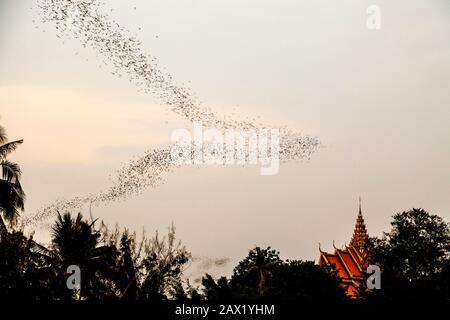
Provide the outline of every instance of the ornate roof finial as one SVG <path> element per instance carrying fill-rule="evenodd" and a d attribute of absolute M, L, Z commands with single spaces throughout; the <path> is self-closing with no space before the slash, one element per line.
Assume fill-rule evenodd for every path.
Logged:
<path fill-rule="evenodd" d="M 368 236 L 363 216 L 362 217 L 361 201 L 361 197 L 359 197 L 359 211 L 355 227 L 353 236 L 350 243 L 350 246 L 352 246 L 359 250 L 361 252 L 365 251 L 364 250 L 369 237 Z"/>
<path fill-rule="evenodd" d="M 362 215 L 361 204 L 361 196 L 359 196 L 359 215 L 363 216 Z"/>

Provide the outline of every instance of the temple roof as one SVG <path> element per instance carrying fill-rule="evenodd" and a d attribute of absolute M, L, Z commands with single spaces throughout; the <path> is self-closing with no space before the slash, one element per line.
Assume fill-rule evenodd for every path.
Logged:
<path fill-rule="evenodd" d="M 349 245 L 342 249 L 336 248 L 334 253 L 328 253 L 324 252 L 319 248 L 320 252 L 319 265 L 330 265 L 334 267 L 342 281 L 343 286 L 345 287 L 348 295 L 353 296 L 358 296 L 358 290 L 365 277 L 364 273 L 367 265 L 367 243 L 369 238 L 367 232 L 361 208 L 361 198 L 359 201 L 359 210 L 352 239 Z"/>

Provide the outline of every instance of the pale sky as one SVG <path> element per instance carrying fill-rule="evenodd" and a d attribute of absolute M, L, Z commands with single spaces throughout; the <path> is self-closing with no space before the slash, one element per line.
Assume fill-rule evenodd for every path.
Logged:
<path fill-rule="evenodd" d="M 450 7 L 448 0 L 369 1 L 227 0 L 113 0 L 105 6 L 111 16 L 141 39 L 149 53 L 157 57 L 178 82 L 186 82 L 207 106 L 220 113 L 235 112 L 291 127 L 319 137 L 324 146 L 309 162 L 282 164 L 278 176 L 260 176 L 258 167 L 184 168 L 166 176 L 165 184 L 122 202 L 95 209 L 93 215 L 111 224 L 118 223 L 133 230 L 162 231 L 172 222 L 176 224 L 178 236 L 195 256 L 232 258 L 230 265 L 217 272 L 226 274 L 255 245 L 275 247 L 285 259 L 317 259 L 319 241 L 324 250 L 332 250 L 332 240 L 339 246 L 350 240 L 357 213 L 358 196 L 362 196 L 364 216 L 370 236 L 387 232 L 392 214 L 418 206 L 450 220 Z M 41 23 L 34 0 L 0 0 L 0 123 L 7 129 L 10 139 L 26 139 L 11 159 L 19 163 L 24 173 L 23 185 L 28 197 L 25 214 L 29 214 L 61 197 L 68 198 L 101 190 L 121 165 L 150 149 L 167 145 L 175 128 L 192 128 L 191 124 L 182 122 L 152 97 L 140 92 L 126 80 L 114 77 L 92 50 L 83 48 L 77 40 L 57 38 L 54 27 Z M 381 30 L 368 30 L 366 8 L 373 3 L 381 8 Z M 46 242 L 46 229 L 36 235 Z"/>

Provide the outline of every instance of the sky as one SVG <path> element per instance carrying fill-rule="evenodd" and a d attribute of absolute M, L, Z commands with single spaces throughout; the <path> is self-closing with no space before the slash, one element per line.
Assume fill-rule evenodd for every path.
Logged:
<path fill-rule="evenodd" d="M 278 175 L 261 177 L 256 166 L 184 167 L 167 175 L 162 186 L 145 190 L 141 195 L 94 209 L 92 215 L 112 225 L 117 223 L 132 230 L 164 231 L 173 221 L 179 237 L 194 256 L 212 258 L 229 257 L 231 263 L 216 272 L 226 274 L 253 246 L 273 246 L 285 259 L 318 259 L 318 242 L 324 250 L 332 250 L 333 239 L 339 247 L 350 241 L 358 209 L 358 197 L 362 196 L 362 208 L 369 235 L 378 236 L 388 230 L 393 213 L 419 207 L 450 220 L 450 4 L 445 0 L 352 1 L 236 0 L 112 0 L 103 5 L 105 12 L 140 39 L 148 53 L 157 57 L 178 82 L 188 84 L 205 105 L 220 113 L 256 117 L 319 137 L 323 147 L 308 161 L 282 164 Z M 83 48 L 76 39 L 59 39 L 53 25 L 41 23 L 35 0 L 0 0 L 0 122 L 6 129 L 11 140 L 22 138 L 26 141 L 10 158 L 20 164 L 23 171 L 23 186 L 27 194 L 25 216 L 56 200 L 96 192 L 108 186 L 115 171 L 147 150 L 169 145 L 171 132 L 178 128 L 192 129 L 192 124 L 182 121 L 154 97 L 139 91 L 125 79 L 113 76 L 92 48 Z M 381 30 L 369 30 L 366 25 L 368 6 L 376 4 L 381 8 Z M 38 239 L 48 242 L 48 229 L 43 226 L 35 232 Z"/>

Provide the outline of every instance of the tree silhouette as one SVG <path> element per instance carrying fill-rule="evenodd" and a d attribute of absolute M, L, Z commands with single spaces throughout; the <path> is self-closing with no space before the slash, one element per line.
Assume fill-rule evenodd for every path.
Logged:
<path fill-rule="evenodd" d="M 203 297 L 207 300 L 215 302 L 224 302 L 229 301 L 233 299 L 233 294 L 232 289 L 227 278 L 225 277 L 220 277 L 216 282 L 211 275 L 207 274 L 202 278 L 203 293 Z"/>
<path fill-rule="evenodd" d="M 450 258 L 450 227 L 440 216 L 430 214 L 422 209 L 414 209 L 393 215 L 392 229 L 389 233 L 385 233 L 381 239 L 375 239 L 373 253 L 372 262 L 381 266 L 382 289 L 373 291 L 369 298 L 391 300 L 429 300 L 450 299 L 449 284 Z"/>
<path fill-rule="evenodd" d="M 178 298 L 186 298 L 185 285 L 187 286 L 187 282 L 181 277 L 192 256 L 180 242 L 176 240 L 175 229 L 173 225 L 168 230 L 167 236 L 161 237 L 157 232 L 153 238 L 147 238 L 145 234 L 138 240 L 135 232 L 131 234 L 125 229 L 122 233 L 117 229 L 111 232 L 105 225 L 102 231 L 103 235 L 109 246 L 116 248 L 117 255 L 115 271 L 115 283 L 118 290 L 118 299 L 135 301 L 138 300 L 162 300 Z"/>
<path fill-rule="evenodd" d="M 262 249 L 257 247 L 249 251 L 248 256 L 237 265 L 230 280 L 222 277 L 216 281 L 207 273 L 202 280 L 203 298 L 211 301 L 244 300 L 273 300 L 286 302 L 291 301 L 310 302 L 333 302 L 344 301 L 346 298 L 344 289 L 340 285 L 340 280 L 337 275 L 332 269 L 316 265 L 311 261 L 284 261 L 280 259 L 278 252 L 270 248 Z"/>
<path fill-rule="evenodd" d="M 114 247 L 102 244 L 100 242 L 101 235 L 99 231 L 95 229 L 95 221 L 87 222 L 79 212 L 74 219 L 68 212 L 62 215 L 58 213 L 57 219 L 52 228 L 52 237 L 51 250 L 50 254 L 53 258 L 53 263 L 56 271 L 55 286 L 60 289 L 56 295 L 63 299 L 71 299 L 76 295 L 82 299 L 92 299 L 107 298 L 112 295 L 110 278 L 113 274 L 110 269 L 115 265 L 116 252 Z M 80 266 L 82 283 L 80 291 L 76 293 L 67 289 L 65 282 L 67 277 L 66 272 L 67 268 L 72 265 Z"/>
<path fill-rule="evenodd" d="M 274 271 L 270 289 L 269 287 L 268 298 L 279 301 L 286 302 L 290 302 L 299 301 L 304 303 L 309 302 L 329 302 L 333 303 L 347 300 L 346 295 L 336 271 L 329 267 L 316 265 L 313 261 L 289 260 L 278 266 Z"/>
<path fill-rule="evenodd" d="M 273 250 L 269 247 L 265 249 L 261 249 L 259 246 L 250 251 L 247 257 L 236 266 L 233 274 L 232 283 L 239 285 L 240 282 L 248 282 L 256 284 L 257 294 L 261 296 L 264 294 L 267 278 L 275 267 L 276 266 L 282 263 L 282 261 L 279 257 L 279 252 Z"/>
<path fill-rule="evenodd" d="M 175 229 L 173 225 L 168 230 L 167 237 L 159 238 L 158 232 L 147 244 L 144 251 L 145 255 L 143 262 L 143 269 L 142 294 L 145 299 L 166 299 L 170 297 L 180 298 L 184 297 L 183 283 L 182 274 L 192 256 L 180 242 L 175 239 Z"/>
<path fill-rule="evenodd" d="M 9 300 L 53 300 L 54 296 L 48 286 L 52 267 L 45 255 L 42 252 L 43 247 L 37 244 L 31 237 L 27 237 L 20 231 L 5 231 L 0 238 L 0 301 Z"/>
<path fill-rule="evenodd" d="M 19 140 L 11 142 L 8 142 L 7 136 L 4 128 L 0 125 L 0 165 L 2 173 L 0 180 L 0 213 L 2 213 L 5 220 L 11 224 L 14 223 L 19 215 L 19 212 L 24 210 L 25 194 L 20 183 L 21 173 L 20 167 L 16 164 L 8 160 L 7 161 L 7 156 L 17 148 L 24 140 Z M 4 232 L 6 228 L 4 221 L 0 214 L 0 232 Z"/>

